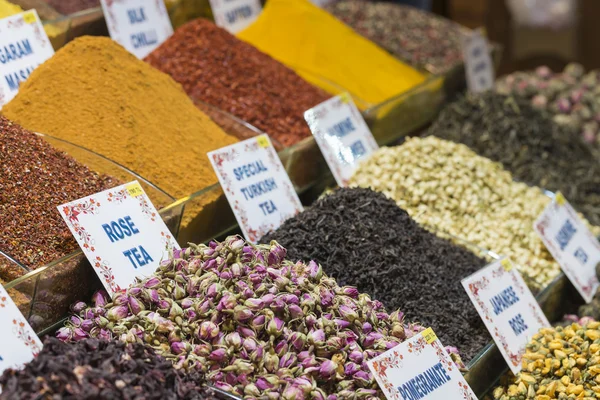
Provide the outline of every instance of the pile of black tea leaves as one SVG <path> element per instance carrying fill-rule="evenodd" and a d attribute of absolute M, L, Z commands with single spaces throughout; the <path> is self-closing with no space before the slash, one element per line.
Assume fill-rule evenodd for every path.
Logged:
<path fill-rule="evenodd" d="M 429 232 L 420 226 L 403 210 L 381 193 L 361 188 L 341 188 L 320 199 L 312 206 L 293 218 L 289 219 L 278 229 L 262 238 L 260 242 L 265 243 L 275 240 L 288 249 L 287 257 L 291 260 L 313 260 L 321 264 L 324 272 L 337 279 L 340 285 L 352 285 L 384 304 L 389 309 L 401 309 L 408 320 L 419 321 L 424 327 L 432 327 L 444 345 L 457 346 L 463 361 L 468 362 L 492 339 L 489 334 L 461 284 L 461 280 L 488 264 L 485 260 L 458 246 Z"/>
<path fill-rule="evenodd" d="M 464 144 L 480 155 L 500 163 L 511 172 L 515 179 L 554 192 L 560 191 L 578 212 L 582 213 L 593 225 L 600 226 L 600 165 L 594 154 L 582 140 L 577 131 L 569 127 L 556 124 L 548 113 L 534 108 L 527 99 L 499 94 L 489 91 L 481 94 L 469 94 L 461 96 L 446 106 L 426 133 L 444 139 Z"/>
<path fill-rule="evenodd" d="M 7 369 L 0 377 L 1 399 L 22 400 L 45 399 L 109 399 L 140 400 L 144 399 L 189 400 L 210 400 L 217 399 L 212 390 L 201 386 L 205 381 L 202 374 L 194 371 L 185 373 L 174 368 L 172 362 L 156 354 L 151 347 L 137 343 L 129 344 L 118 341 L 109 341 L 92 338 L 85 339 L 75 343 L 65 343 L 55 338 L 50 337 L 45 340 L 42 351 L 21 370 Z"/>

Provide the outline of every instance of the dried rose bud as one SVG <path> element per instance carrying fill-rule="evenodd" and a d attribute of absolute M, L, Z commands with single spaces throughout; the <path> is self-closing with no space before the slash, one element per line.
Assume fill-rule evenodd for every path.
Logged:
<path fill-rule="evenodd" d="M 122 305 L 114 307 L 107 312 L 106 317 L 111 321 L 118 321 L 127 317 L 129 310 L 127 306 L 125 305 Z"/>
<path fill-rule="evenodd" d="M 294 365 L 295 365 L 297 361 L 297 357 L 295 353 L 291 352 L 288 352 L 283 355 L 280 360 L 279 365 L 282 368 L 289 368 Z"/>
<path fill-rule="evenodd" d="M 331 379 L 335 374 L 337 370 L 338 366 L 338 364 L 331 360 L 326 359 L 322 363 L 319 369 L 319 375 L 322 379 L 327 380 Z"/>
<path fill-rule="evenodd" d="M 264 304 L 262 300 L 259 298 L 248 298 L 244 303 L 244 305 L 248 308 L 253 311 L 258 311 L 264 308 Z"/>
<path fill-rule="evenodd" d="M 87 308 L 87 307 L 86 303 L 82 302 L 77 302 L 71 306 L 71 311 L 76 314 L 78 314 L 80 313 Z"/>
<path fill-rule="evenodd" d="M 259 377 L 256 382 L 256 386 L 258 389 L 262 391 L 274 388 L 276 386 L 275 385 L 271 383 L 266 379 L 262 377 Z"/>
<path fill-rule="evenodd" d="M 325 338 L 325 334 L 323 330 L 320 329 L 309 332 L 307 336 L 308 343 L 315 345 L 320 344 L 320 345 L 324 344 Z"/>
<path fill-rule="evenodd" d="M 215 338 L 220 333 L 219 329 L 217 325 L 210 321 L 205 321 L 200 324 L 200 325 L 197 336 L 201 339 L 206 340 L 211 340 Z"/>
<path fill-rule="evenodd" d="M 70 341 L 73 335 L 72 329 L 67 327 L 61 327 L 57 332 L 56 337 L 62 341 Z"/>
<path fill-rule="evenodd" d="M 264 365 L 266 370 L 272 373 L 276 372 L 279 366 L 279 357 L 274 352 L 270 352 L 264 355 Z"/>
<path fill-rule="evenodd" d="M 276 338 L 281 335 L 283 331 L 284 321 L 276 317 L 275 317 L 269 321 L 266 328 L 267 333 L 272 337 Z"/>
<path fill-rule="evenodd" d="M 345 305 L 341 305 L 337 308 L 339 312 L 342 317 L 350 322 L 354 322 L 358 317 L 358 315 L 355 310 Z"/>
<path fill-rule="evenodd" d="M 225 335 L 225 343 L 232 348 L 236 350 L 240 348 L 242 344 L 242 340 L 240 335 L 236 332 L 235 332 Z"/>
<path fill-rule="evenodd" d="M 307 340 L 307 336 L 300 332 L 293 332 L 288 338 L 288 339 L 290 343 L 296 350 L 296 351 L 300 351 L 304 346 Z"/>
<path fill-rule="evenodd" d="M 134 297 L 129 297 L 128 300 L 129 310 L 130 308 L 132 315 L 136 315 L 142 311 L 144 311 L 146 308 L 142 302 L 136 298 Z"/>
<path fill-rule="evenodd" d="M 221 348 L 213 350 L 209 355 L 208 358 L 213 361 L 221 362 L 225 360 L 226 358 L 226 350 L 222 348 Z"/>
<path fill-rule="evenodd" d="M 244 395 L 249 396 L 255 397 L 259 397 L 261 394 L 261 392 L 255 384 L 251 383 L 244 386 Z"/>
<path fill-rule="evenodd" d="M 92 301 L 95 307 L 104 307 L 108 302 L 108 295 L 104 290 L 100 290 L 95 292 L 92 296 Z"/>
<path fill-rule="evenodd" d="M 245 322 L 249 320 L 254 317 L 253 313 L 250 309 L 246 307 L 241 305 L 237 305 L 234 309 L 233 314 L 234 319 L 239 322 Z"/>

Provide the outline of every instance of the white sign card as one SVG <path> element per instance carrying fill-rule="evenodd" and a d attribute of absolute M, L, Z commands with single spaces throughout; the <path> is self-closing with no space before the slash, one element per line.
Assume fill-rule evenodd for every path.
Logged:
<path fill-rule="evenodd" d="M 267 135 L 265 134 L 208 153 L 209 158 L 239 224 L 247 240 L 254 242 L 258 241 L 264 234 L 279 227 L 284 221 L 302 211 L 303 207 L 281 162 Z"/>
<path fill-rule="evenodd" d="M 477 398 L 465 380 L 457 367 L 431 328 L 428 328 L 402 343 L 375 358 L 368 361 L 368 365 L 383 392 L 388 400 L 405 400 L 420 399 L 443 400 L 476 400 Z"/>
<path fill-rule="evenodd" d="M 328 165 L 340 187 L 345 187 L 359 163 L 368 158 L 370 154 L 377 150 L 378 146 L 372 134 L 362 116 L 352 100 L 349 94 L 345 93 L 328 100 L 305 112 L 304 116 L 315 139 Z"/>
<path fill-rule="evenodd" d="M 216 25 L 226 29 L 233 34 L 240 32 L 256 20 L 262 11 L 262 6 L 260 0 L 209 0 Z"/>
<path fill-rule="evenodd" d="M 42 344 L 37 336 L 8 294 L 4 287 L 0 284 L 0 344 L 0 375 L 5 370 L 11 368 L 19 368 L 34 358 L 42 350 Z"/>
<path fill-rule="evenodd" d="M 26 80 L 34 69 L 53 55 L 54 50 L 50 41 L 35 10 L 32 10 L 4 18 L 0 20 L 0 73 L 1 77 L 0 88 L 0 107 L 7 103 L 17 94 L 20 84 Z"/>
<path fill-rule="evenodd" d="M 474 31 L 469 35 L 463 36 L 463 57 L 465 61 L 465 68 L 468 90 L 474 93 L 486 91 L 493 88 L 495 76 L 494 66 L 491 57 L 487 39 L 480 28 Z"/>
<path fill-rule="evenodd" d="M 461 281 L 468 295 L 513 373 L 517 373 L 522 369 L 521 361 L 527 344 L 532 335 L 538 332 L 539 328 L 551 326 L 533 295 L 526 285 L 522 277 L 509 259 L 505 258 L 488 265 Z"/>
<path fill-rule="evenodd" d="M 591 302 L 599 285 L 596 275 L 596 266 L 600 261 L 600 245 L 596 239 L 561 193 L 555 195 L 554 200 L 549 204 L 534 224 L 534 228 L 548 250 L 559 264 L 566 275 L 587 303 Z"/>
<path fill-rule="evenodd" d="M 171 250 L 180 248 L 157 211 L 138 182 L 135 181 L 59 206 L 58 210 L 110 295 L 126 289 L 137 278 L 152 275 L 162 259 L 168 257 Z"/>
<path fill-rule="evenodd" d="M 111 38 L 141 60 L 173 34 L 173 30 L 167 10 L 162 0 L 100 0 L 109 32 Z"/>

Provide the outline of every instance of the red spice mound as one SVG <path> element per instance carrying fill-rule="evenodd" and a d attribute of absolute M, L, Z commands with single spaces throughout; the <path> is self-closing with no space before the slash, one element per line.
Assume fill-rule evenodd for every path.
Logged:
<path fill-rule="evenodd" d="M 326 100 L 331 96 L 322 90 L 311 85 L 289 68 L 207 20 L 198 19 L 188 23 L 180 28 L 165 42 L 146 57 L 145 61 L 169 75 L 183 86 L 188 95 L 195 101 L 202 101 L 228 112 L 266 132 L 286 146 L 296 143 L 311 134 L 303 116 L 305 111 Z"/>
<path fill-rule="evenodd" d="M 27 267 L 34 269 L 76 250 L 78 246 L 59 213 L 56 207 L 64 203 L 102 191 L 118 184 L 116 180 L 93 172 L 63 152 L 54 148 L 40 137 L 3 117 L 0 117 L 0 249 Z M 2 262 L 0 266 L 0 278 L 9 281 L 25 273 L 22 269 L 11 267 Z"/>

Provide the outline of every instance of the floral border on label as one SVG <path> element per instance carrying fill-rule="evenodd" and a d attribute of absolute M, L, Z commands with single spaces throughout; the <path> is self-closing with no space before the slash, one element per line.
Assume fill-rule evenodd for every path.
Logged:
<path fill-rule="evenodd" d="M 574 281 L 581 290 L 587 297 L 591 297 L 593 294 L 594 280 L 595 282 L 594 275 L 588 283 L 583 283 L 579 278 L 577 273 L 573 269 L 570 263 L 565 263 L 561 252 L 556 246 L 552 240 L 546 237 L 545 232 L 546 228 L 550 226 L 551 218 L 551 213 L 556 213 L 560 207 L 564 207 L 569 217 L 574 220 L 581 221 L 579 217 L 569 203 L 561 205 L 554 199 L 551 204 L 550 212 L 544 211 L 543 217 L 538 220 L 535 224 L 536 228 L 545 239 L 544 243 L 552 255 L 564 271 L 568 273 L 569 279 Z M 600 251 L 596 240 L 587 228 L 586 230 L 586 234 Z"/>
<path fill-rule="evenodd" d="M 61 208 L 67 217 L 66 224 L 79 236 L 81 246 L 86 253 L 94 253 L 96 249 L 94 248 L 95 241 L 91 234 L 86 231 L 79 223 L 78 217 L 80 214 L 89 215 L 100 215 L 101 202 L 92 198 L 79 202 L 66 204 Z M 92 266 L 99 270 L 105 282 L 114 293 L 126 290 L 117 283 L 113 270 L 108 261 L 104 260 L 99 256 L 96 255 Z M 126 186 L 131 184 L 131 182 L 120 186 L 120 189 L 109 190 L 105 194 L 107 202 L 121 204 L 129 198 L 136 199 L 129 195 Z M 151 221 L 155 223 L 158 215 L 154 212 L 146 193 L 142 191 L 142 194 L 136 196 L 143 214 Z M 175 245 L 175 240 L 171 233 L 161 230 L 162 241 L 167 251 L 172 251 Z M 104 193 L 99 193 L 93 196 L 98 197 Z"/>

